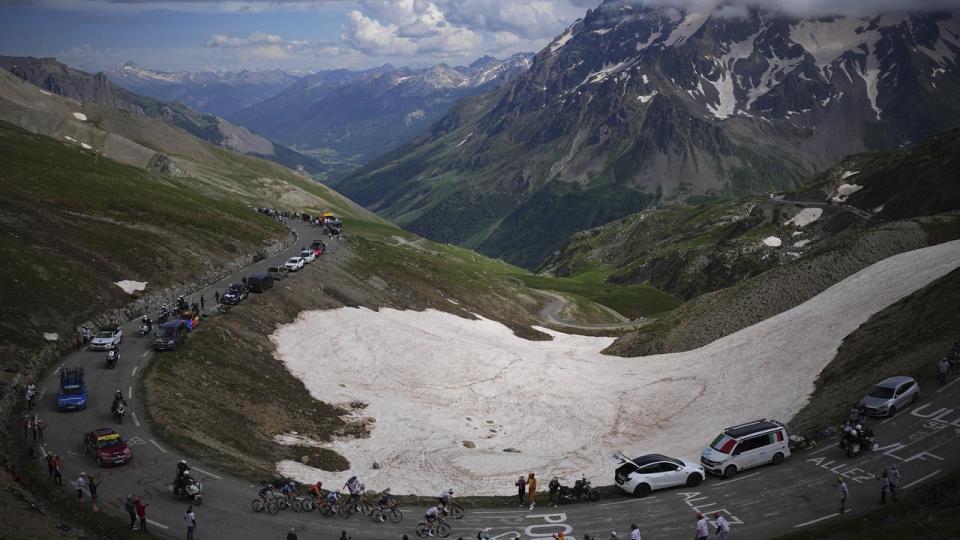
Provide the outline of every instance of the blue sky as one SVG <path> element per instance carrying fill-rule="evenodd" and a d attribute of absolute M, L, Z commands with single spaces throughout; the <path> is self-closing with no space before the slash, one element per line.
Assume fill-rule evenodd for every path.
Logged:
<path fill-rule="evenodd" d="M 40 0 L 6 3 L 0 0 L 0 54 L 12 55 L 53 56 L 73 66 L 90 71 L 106 69 L 130 60 L 144 67 L 171 71 L 180 70 L 259 68 L 303 69 L 364 68 L 389 62 L 398 65 L 465 64 L 486 53 L 501 57 L 517 52 L 538 50 L 599 0 L 169 0 Z"/>

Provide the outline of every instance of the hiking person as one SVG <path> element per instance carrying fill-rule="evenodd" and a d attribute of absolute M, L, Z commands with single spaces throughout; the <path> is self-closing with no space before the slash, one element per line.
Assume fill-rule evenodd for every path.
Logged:
<path fill-rule="evenodd" d="M 898 489 L 900 482 L 900 471 L 896 465 L 891 465 L 888 472 L 889 490 L 893 500 L 896 501 L 898 497 Z"/>
<path fill-rule="evenodd" d="M 526 481 L 523 476 L 519 476 L 517 481 L 515 483 L 516 488 L 517 486 L 519 505 L 518 503 L 518 507 L 522 507 L 524 503 L 524 498 L 526 490 Z"/>
<path fill-rule="evenodd" d="M 938 385 L 942 387 L 946 384 L 946 378 L 949 368 L 949 363 L 946 357 L 942 357 L 938 363 Z"/>
<path fill-rule="evenodd" d="M 849 493 L 848 488 L 844 481 L 843 481 L 842 477 L 838 476 L 837 483 L 840 496 L 840 508 L 839 513 L 843 514 L 846 510 L 845 505 L 848 498 Z"/>
<path fill-rule="evenodd" d="M 535 506 L 536 502 L 536 496 L 537 480 L 533 472 L 529 472 L 527 480 L 527 490 L 528 496 L 529 510 L 533 510 Z"/>
<path fill-rule="evenodd" d="M 124 505 L 124 509 L 128 514 L 130 518 L 130 526 L 132 530 L 136 530 L 136 521 L 137 519 L 135 501 L 133 495 L 129 494 L 126 499 Z"/>
<path fill-rule="evenodd" d="M 631 525 L 630 540 L 641 540 L 641 536 L 638 525 L 636 523 L 632 523 Z"/>
<path fill-rule="evenodd" d="M 185 512 L 184 517 L 187 529 L 187 540 L 194 540 L 194 533 L 196 526 L 196 517 L 191 504 Z"/>
<path fill-rule="evenodd" d="M 58 486 L 62 486 L 61 458 L 58 454 L 54 454 L 54 483 Z"/>
<path fill-rule="evenodd" d="M 889 480 L 889 475 L 888 468 L 885 467 L 881 473 L 877 477 L 880 483 L 881 487 L 881 491 L 880 504 L 885 505 L 890 483 Z"/>
<path fill-rule="evenodd" d="M 553 508 L 557 508 L 559 501 L 559 492 L 560 484 L 558 479 L 555 475 L 551 480 L 548 485 L 549 495 L 548 500 L 548 504 L 552 504 Z"/>
<path fill-rule="evenodd" d="M 725 540 L 730 531 L 730 527 L 728 522 L 724 516 L 719 512 L 715 512 L 713 516 L 714 517 L 717 537 L 717 540 Z"/>
<path fill-rule="evenodd" d="M 697 521 L 696 524 L 696 533 L 695 540 L 708 540 L 709 534 L 708 521 L 706 517 L 703 513 L 698 513 L 696 516 Z"/>
<path fill-rule="evenodd" d="M 140 498 L 136 496 L 135 501 L 135 506 L 136 514 L 139 520 L 140 531 L 147 531 L 146 506 L 147 508 L 148 504 L 144 504 Z"/>
<path fill-rule="evenodd" d="M 83 489 L 85 485 L 85 473 L 81 472 L 79 476 L 74 480 L 73 485 L 77 493 L 77 499 L 81 500 L 83 496 Z"/>

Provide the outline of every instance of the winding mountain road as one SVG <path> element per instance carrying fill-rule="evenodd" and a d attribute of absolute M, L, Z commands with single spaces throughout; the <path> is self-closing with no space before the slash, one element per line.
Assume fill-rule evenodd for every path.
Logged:
<path fill-rule="evenodd" d="M 783 464 L 752 469 L 727 481 L 709 477 L 701 486 L 660 491 L 645 499 L 621 498 L 559 507 L 468 509 L 465 519 L 450 522 L 454 529 L 453 537 L 474 538 L 478 530 L 490 526 L 493 538 L 548 538 L 562 528 L 570 540 L 588 534 L 606 538 L 613 529 L 623 535 L 632 521 L 639 524 L 645 540 L 692 537 L 696 511 L 725 513 L 730 521 L 736 538 L 768 538 L 823 522 L 851 519 L 837 514 L 836 477 L 843 476 L 850 487 L 849 511 L 853 516 L 878 507 L 879 485 L 872 475 L 888 464 L 901 465 L 903 497 L 909 497 L 915 489 L 960 465 L 960 379 L 952 379 L 944 389 L 924 388 L 923 399 L 891 419 L 874 422 L 881 449 L 849 459 L 830 443 L 813 450 L 796 453 Z M 151 360 L 163 361 L 149 349 L 150 339 L 136 337 L 137 321 L 125 324 L 119 369 L 104 369 L 104 352 L 78 351 L 64 357 L 61 364 L 86 368 L 90 404 L 84 412 L 56 413 L 57 374 L 51 373 L 40 382 L 37 413 L 47 420 L 46 443 L 41 452 L 57 452 L 63 457 L 64 489 L 81 472 L 95 472 L 103 480 L 99 490 L 102 509 L 118 519 L 127 520 L 122 501 L 127 494 L 139 495 L 148 504 L 147 515 L 152 532 L 167 537 L 183 537 L 185 530 L 183 515 L 186 503 L 175 499 L 168 491 L 180 454 L 153 434 L 145 419 L 138 376 Z M 318 513 L 295 513 L 288 509 L 275 516 L 251 512 L 250 503 L 258 487 L 191 459 L 192 472 L 204 482 L 204 502 L 197 510 L 197 539 L 281 539 L 291 527 L 297 529 L 300 538 L 338 538 L 342 529 L 354 540 L 381 540 L 412 536 L 425 508 L 405 508 L 401 524 L 375 523 L 362 516 L 324 518 Z M 112 469 L 97 469 L 92 457 L 82 455 L 81 437 L 88 430 L 106 426 L 116 428 L 128 441 L 135 456 L 129 465 Z M 204 289 L 205 297 L 250 273 L 278 263 L 298 251 L 300 241 L 288 249 Z M 113 392 L 119 387 L 129 399 L 130 411 L 121 427 L 108 412 Z M 307 240 L 317 230 L 296 223 L 302 238 Z M 319 272 L 326 260 L 322 257 L 302 271 Z M 611 483 L 614 465 L 610 465 L 611 478 L 592 478 L 597 485 Z M 656 449 L 623 448 L 628 455 Z M 537 471 L 545 485 L 551 471 Z M 512 486 L 504 486 L 504 494 L 512 493 Z M 333 241 L 331 249 L 343 248 Z"/>

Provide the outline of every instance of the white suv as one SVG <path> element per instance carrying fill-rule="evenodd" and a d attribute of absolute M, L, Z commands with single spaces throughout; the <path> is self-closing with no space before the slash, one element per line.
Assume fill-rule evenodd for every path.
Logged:
<path fill-rule="evenodd" d="M 785 458 L 790 456 L 788 433 L 786 427 L 779 422 L 764 419 L 727 428 L 703 451 L 700 461 L 706 471 L 727 478 L 734 477 L 739 471 L 769 463 L 776 465 L 782 463 Z"/>

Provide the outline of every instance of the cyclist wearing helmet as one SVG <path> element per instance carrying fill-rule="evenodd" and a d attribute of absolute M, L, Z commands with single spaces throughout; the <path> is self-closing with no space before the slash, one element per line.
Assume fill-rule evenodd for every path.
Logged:
<path fill-rule="evenodd" d="M 294 487 L 292 483 L 288 479 L 284 484 L 281 489 L 281 493 L 288 498 L 292 498 Z"/>
<path fill-rule="evenodd" d="M 451 488 L 441 493 L 438 498 L 442 508 L 449 513 L 450 502 L 451 503 L 453 499 L 454 490 Z"/>
<path fill-rule="evenodd" d="M 335 490 L 329 492 L 326 497 L 326 500 L 332 508 L 335 506 L 340 496 L 340 490 Z"/>
<path fill-rule="evenodd" d="M 433 530 L 436 523 L 439 517 L 440 513 L 440 509 L 436 506 L 431 506 L 427 511 L 424 517 L 428 527 L 428 536 L 433 536 Z"/>
<path fill-rule="evenodd" d="M 318 480 L 315 484 L 310 485 L 308 489 L 309 494 L 315 498 L 319 498 L 321 496 L 322 482 Z"/>
<path fill-rule="evenodd" d="M 379 521 L 383 522 L 385 519 L 385 515 L 387 508 L 390 504 L 389 487 L 380 496 L 377 502 L 380 512 Z"/>

